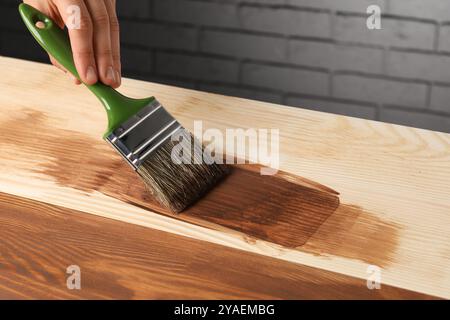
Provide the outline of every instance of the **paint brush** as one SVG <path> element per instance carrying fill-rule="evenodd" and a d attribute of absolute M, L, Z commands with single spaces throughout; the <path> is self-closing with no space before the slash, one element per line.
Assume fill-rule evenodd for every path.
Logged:
<path fill-rule="evenodd" d="M 153 97 L 142 99 L 133 99 L 125 96 L 110 87 L 99 82 L 93 85 L 86 85 L 99 99 L 105 107 L 108 119 L 108 126 L 104 138 L 131 166 L 138 174 L 156 199 L 164 206 L 174 212 L 179 212 L 192 204 L 211 189 L 228 171 L 225 165 L 214 163 L 210 156 L 203 152 L 203 146 L 171 116 L 157 100 Z M 27 27 L 39 44 L 62 65 L 77 78 L 80 79 L 74 64 L 70 43 L 67 33 L 60 29 L 54 21 L 43 13 L 26 4 L 19 4 L 19 11 Z M 181 154 L 173 153 L 175 146 L 177 150 L 192 151 Z M 40 26 L 35 25 L 40 21 Z"/>

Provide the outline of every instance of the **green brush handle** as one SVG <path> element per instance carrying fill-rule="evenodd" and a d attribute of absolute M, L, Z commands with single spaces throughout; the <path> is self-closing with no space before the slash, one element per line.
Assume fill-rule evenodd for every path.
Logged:
<path fill-rule="evenodd" d="M 80 81 L 80 77 L 75 67 L 70 42 L 67 33 L 63 30 L 50 18 L 41 12 L 29 5 L 23 3 L 19 5 L 19 11 L 25 24 L 38 43 L 62 65 Z M 93 85 L 86 85 L 97 97 L 102 103 L 105 108 L 108 119 L 108 126 L 104 138 L 108 135 L 124 122 L 152 101 L 154 97 L 143 99 L 134 99 L 124 96 L 112 88 L 101 83 L 101 81 Z M 39 28 L 35 25 L 39 21 L 44 23 L 44 28 Z"/>

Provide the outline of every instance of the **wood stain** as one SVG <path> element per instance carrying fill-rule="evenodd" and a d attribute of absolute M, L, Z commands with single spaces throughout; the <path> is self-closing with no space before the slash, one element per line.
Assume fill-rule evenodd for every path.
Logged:
<path fill-rule="evenodd" d="M 260 176 L 259 171 L 260 167 L 255 165 L 236 165 L 229 176 L 202 199 L 175 218 L 217 229 L 226 229 L 243 234 L 246 239 L 260 239 L 291 248 L 295 247 L 315 254 L 328 255 L 337 255 L 378 264 L 391 262 L 396 245 L 398 226 L 384 222 L 375 216 L 357 207 L 341 204 L 337 192 L 318 183 L 283 172 L 270 176 Z M 54 179 L 58 184 L 87 192 L 97 191 L 129 203 L 166 215 L 172 215 L 156 203 L 139 178 L 127 164 L 106 143 L 79 132 L 65 130 L 61 131 L 46 125 L 46 116 L 38 112 L 25 110 L 22 118 L 5 121 L 0 127 L 0 133 L 3 138 L 0 143 L 20 147 L 22 152 L 40 156 L 35 172 Z"/>
<path fill-rule="evenodd" d="M 135 225 L 120 222 L 16 196 L 0 193 L 0 249 L 0 299 L 163 299 L 176 297 L 180 299 L 425 299 L 435 298 L 427 295 L 383 284 L 382 290 L 367 290 L 366 280 L 226 247 Z M 82 290 L 66 290 L 67 274 L 63 271 L 76 261 L 82 270 Z"/>

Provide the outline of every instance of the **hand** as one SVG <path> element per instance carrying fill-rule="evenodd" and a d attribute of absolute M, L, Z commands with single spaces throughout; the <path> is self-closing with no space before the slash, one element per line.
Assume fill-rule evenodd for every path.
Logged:
<path fill-rule="evenodd" d="M 69 35 L 72 48 L 75 65 L 82 81 L 89 85 L 95 84 L 99 80 L 105 84 L 115 88 L 119 87 L 121 83 L 120 45 L 119 36 L 119 26 L 115 8 L 116 4 L 116 0 L 24 0 L 24 2 L 34 7 L 53 19 L 62 29 L 70 17 L 69 6 L 75 5 L 80 8 L 80 23 L 79 28 L 69 28 Z M 68 72 L 54 58 L 50 56 L 51 63 L 65 72 Z M 82 83 L 75 79 L 76 84 Z"/>

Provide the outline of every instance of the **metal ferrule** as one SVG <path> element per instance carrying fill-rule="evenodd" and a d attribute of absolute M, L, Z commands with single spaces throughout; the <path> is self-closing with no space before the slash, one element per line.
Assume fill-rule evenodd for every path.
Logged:
<path fill-rule="evenodd" d="M 183 128 L 178 121 L 170 115 L 156 99 L 147 106 L 143 108 L 105 138 L 127 161 L 136 171 L 147 157 L 179 130 Z"/>

